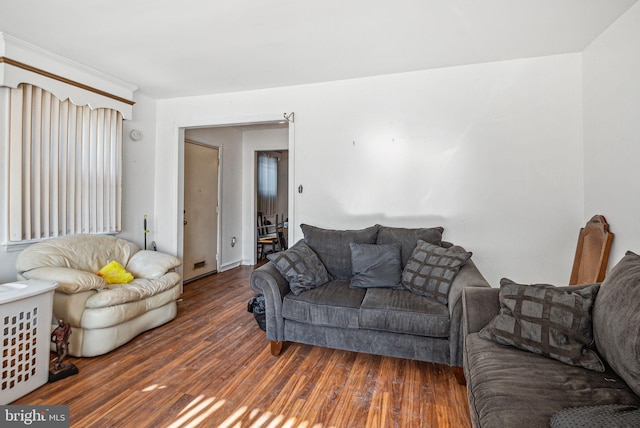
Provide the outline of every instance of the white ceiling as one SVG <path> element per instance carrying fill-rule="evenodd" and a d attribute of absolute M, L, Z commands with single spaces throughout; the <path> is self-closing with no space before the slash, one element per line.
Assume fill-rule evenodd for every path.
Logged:
<path fill-rule="evenodd" d="M 638 0 L 238 0 L 113 0 L 100 2 L 83 0 L 0 0 L 0 31 L 138 86 L 141 92 L 156 99 L 256 89 L 328 81 L 484 62 L 576 52 L 580 52 Z"/>

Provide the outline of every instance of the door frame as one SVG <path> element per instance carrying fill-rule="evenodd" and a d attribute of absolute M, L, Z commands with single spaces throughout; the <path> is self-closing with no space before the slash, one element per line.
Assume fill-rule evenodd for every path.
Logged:
<path fill-rule="evenodd" d="M 247 117 L 207 118 L 201 118 L 174 124 L 174 130 L 177 142 L 177 202 L 174 214 L 176 237 L 176 253 L 178 257 L 182 258 L 184 251 L 183 220 L 184 200 L 184 152 L 185 130 L 189 128 L 228 127 L 280 123 L 288 124 L 289 177 L 288 214 L 290 229 L 289 240 L 295 243 L 295 236 L 291 233 L 294 229 L 296 208 L 295 193 L 295 126 L 293 113 L 272 113 Z M 242 215 L 242 251 L 243 255 L 240 263 L 254 265 L 256 257 L 254 247 L 255 238 L 257 231 L 255 225 L 255 198 L 252 197 L 248 207 L 243 204 Z M 227 265 L 223 260 L 218 259 L 218 272 L 222 271 L 222 267 Z M 221 157 L 219 171 L 224 167 L 224 158 L 220 150 Z M 222 205 L 218 218 L 220 222 L 224 214 Z M 182 267 L 176 269 L 182 276 Z M 251 170 L 251 175 L 255 178 L 255 170 Z M 221 176 L 218 186 L 223 185 Z M 221 249 L 217 255 L 222 256 Z"/>

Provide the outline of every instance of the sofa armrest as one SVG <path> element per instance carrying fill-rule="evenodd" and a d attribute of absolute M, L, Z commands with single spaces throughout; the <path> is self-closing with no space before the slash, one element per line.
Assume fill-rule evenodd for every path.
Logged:
<path fill-rule="evenodd" d="M 484 327 L 498 314 L 500 309 L 499 296 L 500 288 L 478 289 L 469 288 L 464 291 L 462 299 L 464 316 L 463 317 L 463 327 L 465 336 L 469 334 L 478 332 Z"/>
<path fill-rule="evenodd" d="M 26 279 L 34 279 L 52 281 L 57 282 L 59 286 L 55 291 L 69 294 L 77 293 L 84 291 L 101 289 L 106 287 L 106 283 L 104 279 L 93 273 L 64 267 L 41 267 L 20 273 L 20 276 Z"/>
<path fill-rule="evenodd" d="M 452 316 L 456 309 L 456 306 L 460 305 L 460 309 L 462 309 L 462 303 L 461 299 L 464 289 L 468 287 L 475 287 L 490 288 L 489 284 L 480 272 L 475 264 L 472 260 L 469 260 L 459 271 L 450 287 L 448 295 L 448 302 L 450 316 Z"/>
<path fill-rule="evenodd" d="M 255 291 L 264 295 L 265 299 L 266 335 L 267 339 L 273 341 L 284 341 L 284 320 L 282 316 L 282 305 L 284 296 L 290 292 L 289 284 L 287 280 L 282 277 L 272 262 L 268 263 L 255 270 L 251 275 L 250 282 L 251 288 Z"/>
<path fill-rule="evenodd" d="M 471 259 L 460 269 L 449 290 L 448 306 L 450 317 L 450 332 L 449 336 L 450 356 L 450 366 L 462 366 L 463 360 L 462 354 L 463 338 L 462 318 L 463 314 L 462 295 L 464 290 L 470 288 L 476 288 L 485 289 L 490 288 L 489 284 L 480 272 Z"/>

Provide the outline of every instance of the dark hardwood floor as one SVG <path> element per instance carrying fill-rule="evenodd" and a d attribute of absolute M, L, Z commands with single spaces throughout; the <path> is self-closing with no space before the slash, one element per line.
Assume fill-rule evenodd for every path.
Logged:
<path fill-rule="evenodd" d="M 71 427 L 303 427 L 308 428 L 353 427 L 470 427 L 465 388 L 457 383 L 452 370 L 447 366 L 394 358 L 334 350 L 298 344 L 287 344 L 279 357 L 272 357 L 268 343 L 251 314 L 246 311 L 247 300 L 255 294 L 248 285 L 252 267 L 242 267 L 200 279 L 185 286 L 176 320 L 140 335 L 127 344 L 106 355 L 92 358 L 69 358 L 80 370 L 78 375 L 41 387 L 11 404 L 70 405 Z"/>

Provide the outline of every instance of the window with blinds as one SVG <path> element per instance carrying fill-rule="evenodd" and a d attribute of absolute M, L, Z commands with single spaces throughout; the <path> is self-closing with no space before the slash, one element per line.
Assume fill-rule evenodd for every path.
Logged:
<path fill-rule="evenodd" d="M 88 106 L 77 106 L 68 100 L 62 101 L 43 89 L 27 84 L 21 84 L 17 89 L 11 89 L 10 102 L 9 169 L 8 175 L 9 223 L 9 242 L 19 242 L 45 239 L 51 237 L 84 233 L 114 233 L 121 231 L 121 209 L 123 117 L 118 111 L 103 108 L 92 109 Z"/>
<path fill-rule="evenodd" d="M 278 165 L 278 158 L 265 153 L 258 153 L 257 166 L 257 210 L 265 215 L 277 212 L 277 187 Z"/>

